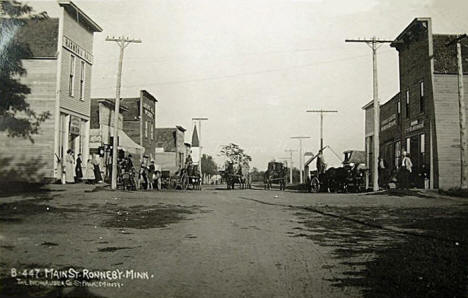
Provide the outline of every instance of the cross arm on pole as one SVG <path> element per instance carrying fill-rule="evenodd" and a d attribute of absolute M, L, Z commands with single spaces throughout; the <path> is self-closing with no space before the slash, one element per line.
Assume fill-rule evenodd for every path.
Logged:
<path fill-rule="evenodd" d="M 449 47 L 451 45 L 459 42 L 465 38 L 467 38 L 468 37 L 467 34 L 463 34 L 459 36 L 446 43 L 446 46 Z"/>

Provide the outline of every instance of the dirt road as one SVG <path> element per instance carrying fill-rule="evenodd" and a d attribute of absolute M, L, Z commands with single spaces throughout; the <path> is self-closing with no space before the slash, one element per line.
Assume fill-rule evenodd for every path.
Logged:
<path fill-rule="evenodd" d="M 465 201 L 444 199 L 429 196 L 355 195 L 306 194 L 287 192 L 255 190 L 241 190 L 229 191 L 212 188 L 201 191 L 175 192 L 117 192 L 102 190 L 93 190 L 93 186 L 53 186 L 51 191 L 28 195 L 4 197 L 1 205 L 0 260 L 4 269 L 0 295 L 22 297 L 26 295 L 48 297 L 64 296 L 101 297 L 358 297 L 366 295 L 362 285 L 348 282 L 349 272 L 361 272 L 369 261 L 375 259 L 379 248 L 400 242 L 408 237 L 417 237 L 424 230 L 397 225 L 403 218 L 413 220 L 412 212 L 402 217 L 400 213 L 391 210 L 413 210 L 429 213 L 435 210 L 466 210 Z M 70 272 L 70 268 L 79 273 L 71 286 L 58 287 L 17 284 L 23 282 L 69 280 L 69 277 L 52 276 L 53 269 Z M 95 277 L 82 273 L 89 272 L 123 272 L 119 279 L 103 275 Z M 23 269 L 38 269 L 39 275 L 21 276 Z M 12 279 L 12 267 L 20 274 Z M 51 275 L 46 277 L 46 267 Z"/>

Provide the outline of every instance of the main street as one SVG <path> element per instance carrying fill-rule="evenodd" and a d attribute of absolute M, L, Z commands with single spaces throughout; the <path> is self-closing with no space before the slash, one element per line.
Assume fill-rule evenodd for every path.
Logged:
<path fill-rule="evenodd" d="M 0 253 L 2 257 L 2 274 L 0 297 L 54 297 L 58 295 L 80 297 L 369 297 L 395 296 L 398 290 L 392 288 L 392 278 L 397 278 L 406 295 L 439 291 L 441 286 L 453 296 L 465 290 L 466 258 L 466 228 L 468 224 L 468 200 L 445 197 L 433 192 L 423 192 L 364 194 L 313 194 L 261 189 L 228 191 L 221 187 L 210 186 L 201 191 L 123 192 L 82 184 L 78 185 L 54 185 L 41 192 L 17 195 L 5 195 L 0 206 L 1 229 L 0 234 Z M 67 271 L 71 268 L 79 272 L 132 271 L 141 273 L 113 279 L 97 278 L 110 283 L 97 286 L 44 287 L 20 285 L 28 280 L 58 280 L 50 270 Z M 23 269 L 37 269 L 40 275 L 48 268 L 49 276 L 22 276 Z M 89 274 L 75 279 L 92 282 Z M 13 267 L 17 275 L 11 278 Z"/>

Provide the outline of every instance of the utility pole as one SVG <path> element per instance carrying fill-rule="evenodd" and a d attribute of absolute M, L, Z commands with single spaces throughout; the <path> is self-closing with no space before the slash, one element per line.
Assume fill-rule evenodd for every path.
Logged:
<path fill-rule="evenodd" d="M 460 147 L 461 179 L 461 188 L 466 189 L 468 188 L 466 168 L 465 160 L 466 142 L 466 125 L 465 123 L 466 119 L 466 115 L 464 99 L 463 71 L 462 60 L 463 62 L 461 46 L 461 40 L 468 37 L 466 34 L 463 34 L 454 39 L 446 44 L 447 47 L 452 45 L 456 43 L 457 52 L 458 78 L 458 91 L 459 113 L 460 141 Z"/>
<path fill-rule="evenodd" d="M 285 152 L 289 152 L 290 154 L 289 161 L 290 159 L 290 184 L 294 183 L 293 182 L 292 175 L 293 177 L 293 157 L 292 159 L 293 152 L 295 152 L 298 150 L 288 149 L 286 150 L 285 151 Z"/>
<path fill-rule="evenodd" d="M 198 121 L 198 129 L 199 147 L 199 167 L 200 177 L 203 177 L 202 169 L 201 165 L 202 155 L 202 144 L 201 142 L 202 138 L 201 125 L 202 121 L 206 121 L 209 119 L 205 117 L 195 117 L 191 119 L 193 120 L 191 121 Z"/>
<path fill-rule="evenodd" d="M 306 112 L 316 113 L 320 113 L 320 151 L 324 150 L 323 149 L 323 114 L 326 113 L 336 113 L 339 111 L 335 110 L 325 110 L 319 109 L 321 110 L 307 110 Z"/>
<path fill-rule="evenodd" d="M 373 95 L 374 117 L 374 126 L 373 155 L 373 191 L 379 191 L 378 178 L 378 157 L 380 153 L 379 143 L 380 139 L 379 135 L 380 131 L 380 105 L 378 95 L 378 88 L 377 65 L 377 50 L 381 44 L 395 42 L 392 40 L 380 40 L 373 36 L 372 39 L 346 39 L 345 42 L 354 42 L 365 43 L 372 49 L 373 59 Z"/>
<path fill-rule="evenodd" d="M 299 141 L 299 158 L 300 182 L 302 185 L 303 181 L 303 164 L 302 147 L 302 140 L 304 139 L 308 139 L 311 137 L 305 136 L 298 136 L 294 137 L 291 137 L 291 139 L 298 139 Z"/>
<path fill-rule="evenodd" d="M 124 50 L 130 43 L 141 43 L 141 40 L 130 39 L 122 36 L 117 38 L 113 37 L 111 38 L 107 36 L 106 41 L 111 41 L 116 42 L 120 49 L 120 54 L 118 63 L 118 67 L 116 87 L 115 107 L 114 118 L 113 139 L 112 162 L 112 167 L 111 188 L 115 190 L 117 187 L 117 158 L 118 136 L 118 124 L 120 105 L 120 92 L 121 86 L 122 66 L 123 62 Z"/>

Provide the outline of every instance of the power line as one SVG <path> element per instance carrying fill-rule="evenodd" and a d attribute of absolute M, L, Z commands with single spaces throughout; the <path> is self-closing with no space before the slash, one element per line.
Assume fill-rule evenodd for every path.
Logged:
<path fill-rule="evenodd" d="M 307 68 L 319 65 L 343 61 L 352 60 L 358 58 L 368 57 L 365 55 L 360 55 L 358 56 L 354 56 L 343 58 L 313 63 L 282 68 L 271 69 L 259 71 L 249 72 L 240 73 L 227 75 L 210 77 L 194 79 L 180 80 L 162 82 L 148 83 L 143 83 L 136 85 L 126 85 L 126 88 L 132 87 L 149 86 L 154 86 L 173 85 L 199 82 L 219 80 L 234 78 L 245 76 L 255 75 L 267 73 L 271 73 L 284 71 L 296 69 Z M 99 90 L 110 89 L 107 87 L 103 87 L 99 88 L 91 88 L 94 90 Z"/>

